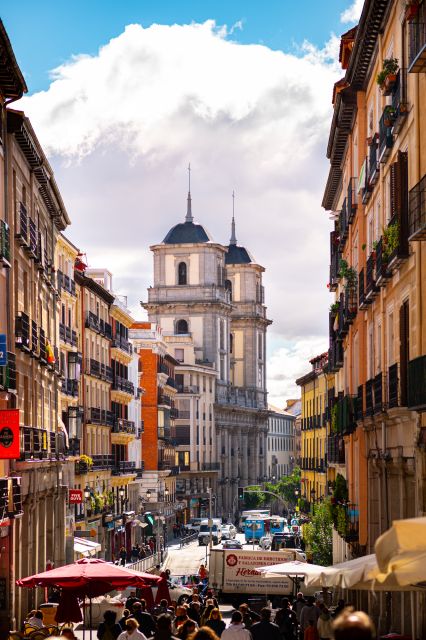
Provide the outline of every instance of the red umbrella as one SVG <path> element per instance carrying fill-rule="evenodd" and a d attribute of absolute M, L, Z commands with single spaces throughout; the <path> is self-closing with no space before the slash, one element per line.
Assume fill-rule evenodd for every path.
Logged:
<path fill-rule="evenodd" d="M 160 604 L 160 601 L 163 599 L 167 600 L 169 606 L 172 602 L 170 595 L 168 586 L 166 578 L 163 577 L 158 585 L 158 587 L 155 599 L 155 604 Z"/>
<path fill-rule="evenodd" d="M 44 587 L 54 585 L 63 589 L 72 589 L 79 596 L 95 597 L 115 589 L 120 590 L 128 586 L 139 587 L 158 583 L 161 579 L 155 575 L 133 571 L 95 558 L 84 558 L 72 564 L 56 568 L 52 570 L 17 580 L 17 585 L 23 587 Z"/>
<path fill-rule="evenodd" d="M 59 605 L 56 611 L 55 618 L 56 622 L 81 622 L 83 619 L 77 595 L 71 589 L 64 589 L 61 595 Z"/>
<path fill-rule="evenodd" d="M 146 586 L 141 588 L 140 588 L 139 592 L 138 592 L 141 598 L 145 600 L 147 605 L 147 609 L 151 612 L 154 607 L 154 600 L 151 587 L 150 586 Z"/>

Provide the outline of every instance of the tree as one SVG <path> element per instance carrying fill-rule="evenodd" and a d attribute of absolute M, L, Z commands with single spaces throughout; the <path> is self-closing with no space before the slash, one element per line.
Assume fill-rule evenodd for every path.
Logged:
<path fill-rule="evenodd" d="M 265 501 L 265 494 L 261 490 L 259 486 L 252 486 L 244 488 L 244 503 L 246 509 L 254 509 L 261 506 Z"/>
<path fill-rule="evenodd" d="M 309 545 L 313 555 L 313 559 L 314 563 L 319 565 L 328 566 L 332 564 L 332 536 L 333 520 L 332 518 L 330 500 L 328 499 L 315 506 L 315 512 L 309 523 L 304 525 L 303 530 L 303 535 L 306 545 Z"/>
<path fill-rule="evenodd" d="M 300 496 L 301 475 L 301 471 L 299 467 L 295 467 L 289 476 L 282 476 L 277 483 L 268 483 L 265 485 L 265 489 L 283 497 L 283 498 L 288 505 L 295 505 L 297 501 L 296 499 L 295 490 L 299 491 Z M 270 496 L 270 501 L 272 501 L 274 497 Z"/>

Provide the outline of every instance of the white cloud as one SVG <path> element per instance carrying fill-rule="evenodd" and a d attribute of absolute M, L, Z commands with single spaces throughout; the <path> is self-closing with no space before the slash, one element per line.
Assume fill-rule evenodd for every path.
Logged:
<path fill-rule="evenodd" d="M 340 19 L 342 23 L 350 23 L 354 22 L 354 23 L 358 22 L 361 15 L 365 0 L 354 0 L 351 6 L 347 9 L 341 14 Z"/>
<path fill-rule="evenodd" d="M 328 232 L 330 223 L 320 205 L 328 168 L 325 152 L 331 117 L 331 87 L 340 74 L 335 61 L 336 43 L 334 36 L 322 51 L 305 43 L 297 56 L 255 45 L 240 45 L 228 39 L 227 30 L 209 21 L 202 24 L 142 27 L 132 24 L 93 56 L 79 55 L 54 71 L 49 89 L 22 100 L 20 104 L 30 117 L 40 139 L 49 154 L 73 223 L 67 235 L 86 253 L 92 266 L 107 266 L 114 273 L 116 285 L 125 294 L 140 317 L 139 300 L 147 299 L 146 288 L 152 281 L 152 260 L 148 246 L 161 240 L 172 225 L 184 218 L 186 193 L 185 168 L 190 160 L 193 167 L 193 212 L 219 242 L 229 239 L 232 189 L 236 190 L 237 237 L 267 269 L 265 276 L 268 315 L 275 321 L 270 332 L 276 349 L 285 344 L 287 350 L 270 361 L 288 377 L 294 376 L 294 360 L 314 355 L 327 330 Z M 273 384 L 275 401 L 291 387 Z"/>

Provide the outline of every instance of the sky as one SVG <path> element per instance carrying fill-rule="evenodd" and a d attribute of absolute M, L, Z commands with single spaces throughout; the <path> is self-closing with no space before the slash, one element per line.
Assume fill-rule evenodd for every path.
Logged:
<path fill-rule="evenodd" d="M 343 75 L 338 63 L 338 36 L 357 22 L 364 2 L 346 0 L 304 1 L 303 8 L 289 0 L 192 2 L 188 0 L 104 2 L 33 2 L 26 0 L 2 8 L 1 16 L 29 88 L 28 95 L 14 106 L 27 113 L 52 165 L 72 223 L 66 234 L 86 254 L 91 267 L 106 267 L 114 273 L 114 291 L 126 296 L 136 318 L 144 317 L 138 301 L 147 299 L 146 289 L 152 282 L 152 255 L 148 247 L 162 240 L 171 226 L 183 220 L 185 214 L 188 162 L 191 166 L 193 213 L 217 242 L 228 243 L 234 193 L 238 243 L 245 246 L 265 268 L 266 305 L 273 323 L 268 332 L 268 386 L 270 403 L 282 407 L 287 399 L 301 394 L 294 380 L 309 370 L 309 358 L 327 349 L 329 237 L 331 223 L 321 204 L 328 168 L 325 154 L 332 113 L 332 84 Z"/>

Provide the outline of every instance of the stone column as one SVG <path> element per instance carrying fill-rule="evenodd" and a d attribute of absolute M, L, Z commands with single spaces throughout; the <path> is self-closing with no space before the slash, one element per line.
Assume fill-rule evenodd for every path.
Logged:
<path fill-rule="evenodd" d="M 248 431 L 244 431 L 242 434 L 242 486 L 247 486 L 249 483 L 249 465 L 248 452 L 249 444 Z"/>

